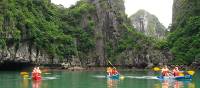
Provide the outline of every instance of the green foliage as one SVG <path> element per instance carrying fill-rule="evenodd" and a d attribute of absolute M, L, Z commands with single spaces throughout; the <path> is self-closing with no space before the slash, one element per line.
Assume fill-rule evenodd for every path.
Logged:
<path fill-rule="evenodd" d="M 99 34 L 94 35 L 95 23 L 93 17 L 96 7 L 88 3 L 83 0 L 80 1 L 75 5 L 67 9 L 60 6 L 57 6 L 50 3 L 49 0 L 3 0 L 4 10 L 4 14 L 0 13 L 0 33 L 2 33 L 4 38 L 0 38 L 0 48 L 5 48 L 9 43 L 14 46 L 18 48 L 19 43 L 23 43 L 25 41 L 31 43 L 30 47 L 36 47 L 38 50 L 46 52 L 51 56 L 57 56 L 62 59 L 63 58 L 69 58 L 73 56 L 79 56 L 80 59 L 88 58 L 89 53 L 94 51 L 95 44 L 97 39 L 105 37 L 103 35 Z M 119 23 L 118 28 L 119 26 L 119 34 L 116 39 L 116 41 L 113 39 L 107 39 L 103 40 L 106 44 L 105 48 L 108 58 L 112 58 L 128 50 L 134 50 L 139 52 L 145 47 L 153 46 L 159 49 L 164 49 L 168 46 L 165 41 L 159 41 L 157 46 L 155 46 L 156 40 L 150 37 L 147 37 L 144 35 L 135 31 L 133 27 L 125 21 L 127 20 L 124 13 L 120 12 L 116 14 L 116 19 Z M 100 0 L 100 4 L 104 4 L 108 2 L 105 0 Z M 112 9 L 109 7 L 103 7 L 106 8 Z"/>
<path fill-rule="evenodd" d="M 14 43 L 13 45 L 27 40 L 33 44 L 30 46 L 36 46 L 36 48 L 42 51 L 45 51 L 52 56 L 58 56 L 61 58 L 65 58 L 70 57 L 77 54 L 75 53 L 77 52 L 87 52 L 93 49 L 95 41 L 93 37 L 92 37 L 94 25 L 95 25 L 93 20 L 89 16 L 88 18 L 89 22 L 87 26 L 84 28 L 81 27 L 80 23 L 85 14 L 90 13 L 94 10 L 94 6 L 87 3 L 83 1 L 79 1 L 77 5 L 70 7 L 69 9 L 61 8 L 57 6 L 50 3 L 49 0 L 3 0 L 2 4 L 4 8 L 0 8 L 0 9 L 4 10 L 4 13 L 0 13 L 0 34 L 4 35 L 0 37 L 0 48 L 4 48 L 9 42 L 7 41 L 13 41 Z M 7 36 L 12 36 L 10 37 Z M 14 39 L 15 41 L 12 40 Z"/>
<path fill-rule="evenodd" d="M 159 49 L 160 50 L 169 50 L 169 44 L 167 40 L 158 40 L 154 43 L 155 45 L 154 44 L 155 48 Z"/>
<path fill-rule="evenodd" d="M 193 16 L 195 17 L 190 17 L 189 20 L 185 21 L 188 23 L 182 27 L 178 27 L 175 31 L 170 34 L 169 38 L 169 42 L 171 49 L 171 50 L 174 55 L 175 60 L 174 63 L 183 64 L 190 64 L 194 61 L 196 61 L 194 60 L 199 58 L 197 58 L 200 52 L 200 16 Z"/>
<path fill-rule="evenodd" d="M 59 19 L 60 17 L 62 21 L 61 24 L 61 26 L 60 26 L 64 33 L 68 35 L 72 35 L 76 40 L 76 47 L 78 51 L 78 52 L 85 53 L 85 54 L 93 49 L 95 45 L 94 32 L 94 28 L 95 24 L 93 20 L 90 16 L 87 16 L 87 14 L 92 13 L 95 9 L 96 8 L 92 5 L 83 1 L 79 1 L 77 4 L 77 5 L 71 7 L 67 10 L 64 10 L 64 12 L 60 12 L 60 14 L 65 14 L 63 15 L 59 15 Z M 82 20 L 83 17 L 87 18 L 87 23 L 84 28 L 81 26 Z"/>
<path fill-rule="evenodd" d="M 0 39 L 0 49 L 4 49 L 6 47 L 6 43 L 4 39 Z"/>
<path fill-rule="evenodd" d="M 135 31 L 135 29 L 130 25 L 126 23 L 122 24 L 124 25 L 121 25 L 121 29 L 123 32 L 123 33 L 120 37 L 118 41 L 117 48 L 115 49 L 116 48 L 112 49 L 113 45 L 112 43 L 108 43 L 106 48 L 107 50 L 106 49 L 108 56 L 108 58 L 114 58 L 118 55 L 122 54 L 124 52 L 128 51 L 132 51 L 139 54 L 143 51 L 142 49 L 149 47 L 156 47 L 156 44 L 158 40 L 155 40 L 155 39 L 151 37 L 147 37 L 143 34 Z M 164 48 L 164 43 L 163 46 Z"/>

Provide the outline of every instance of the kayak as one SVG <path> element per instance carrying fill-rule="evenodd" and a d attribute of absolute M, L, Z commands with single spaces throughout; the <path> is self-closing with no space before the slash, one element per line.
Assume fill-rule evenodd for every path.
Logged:
<path fill-rule="evenodd" d="M 160 80 L 192 80 L 192 75 L 186 75 L 184 76 L 166 76 L 168 77 L 164 76 L 158 76 L 156 77 Z"/>
<path fill-rule="evenodd" d="M 37 73 L 33 73 L 32 75 L 32 79 L 35 80 L 41 80 L 42 76 L 41 78 L 41 74 Z"/>
<path fill-rule="evenodd" d="M 114 75 L 110 75 L 112 76 L 108 75 L 107 74 L 107 79 L 117 80 L 120 79 L 120 75 L 118 74 Z"/>

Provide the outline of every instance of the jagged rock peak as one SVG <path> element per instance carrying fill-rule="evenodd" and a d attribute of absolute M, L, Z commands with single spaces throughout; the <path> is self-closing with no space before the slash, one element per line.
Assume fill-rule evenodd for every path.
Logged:
<path fill-rule="evenodd" d="M 138 11 L 134 14 L 131 16 L 130 17 L 132 24 L 138 31 L 144 33 L 145 35 L 154 37 L 159 38 L 164 38 L 165 36 L 166 28 L 161 24 L 156 16 L 144 10 L 140 10 Z"/>

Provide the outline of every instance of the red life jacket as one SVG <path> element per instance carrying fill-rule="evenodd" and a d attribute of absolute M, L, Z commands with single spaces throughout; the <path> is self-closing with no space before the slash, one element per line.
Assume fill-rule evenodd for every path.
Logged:
<path fill-rule="evenodd" d="M 170 72 L 169 71 L 168 69 L 164 69 L 164 71 L 162 71 L 162 75 L 164 76 L 168 76 L 166 75 Z"/>
<path fill-rule="evenodd" d="M 179 71 L 178 71 L 174 69 L 173 72 L 174 77 L 175 76 L 179 76 Z"/>
<path fill-rule="evenodd" d="M 117 70 L 113 69 L 112 71 L 112 75 L 118 74 Z"/>

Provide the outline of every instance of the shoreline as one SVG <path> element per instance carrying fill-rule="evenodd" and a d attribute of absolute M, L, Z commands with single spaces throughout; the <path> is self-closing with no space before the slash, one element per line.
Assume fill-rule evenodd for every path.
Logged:
<path fill-rule="evenodd" d="M 35 64 L 28 62 L 7 62 L 5 63 L 0 63 L 0 71 L 6 70 L 9 71 L 9 70 L 11 71 L 18 70 L 22 70 L 22 71 L 27 69 L 31 69 L 36 66 L 38 66 L 42 69 L 60 70 L 73 71 L 105 71 L 108 66 L 113 67 L 109 65 L 107 66 L 84 66 L 86 67 L 82 66 L 73 66 L 69 65 L 66 67 L 65 67 L 61 64 Z M 127 71 L 131 70 L 129 71 L 136 70 L 152 70 L 153 67 L 157 67 L 162 68 L 162 66 L 154 66 L 147 68 L 139 68 L 132 66 L 121 66 L 117 65 L 119 66 L 115 66 L 116 68 L 121 70 L 125 69 L 126 71 L 129 70 Z M 183 70 L 193 70 L 200 69 L 200 66 L 195 66 L 189 65 L 191 66 L 183 65 L 179 65 L 178 67 Z M 176 66 L 178 65 L 169 65 L 167 66 L 171 69 Z"/>

